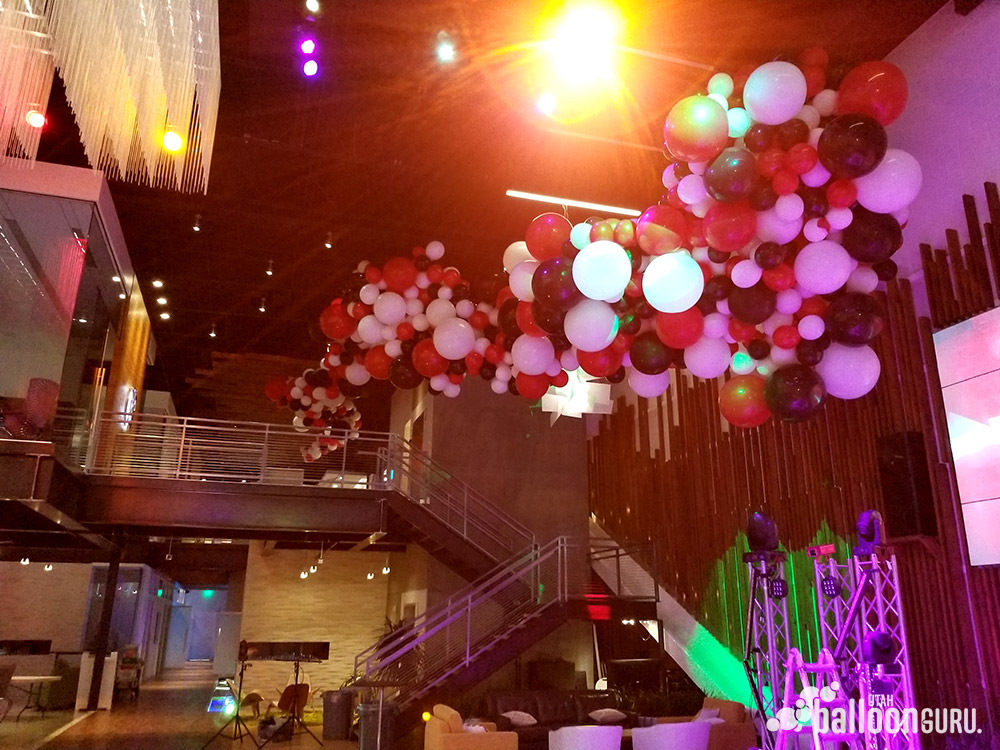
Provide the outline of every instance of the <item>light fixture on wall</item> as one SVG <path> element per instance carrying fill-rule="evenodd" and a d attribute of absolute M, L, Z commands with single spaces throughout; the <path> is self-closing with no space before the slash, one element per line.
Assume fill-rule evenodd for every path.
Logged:
<path fill-rule="evenodd" d="M 172 539 L 168 541 L 168 550 L 165 556 L 165 561 L 170 561 L 173 559 L 172 552 Z"/>
<path fill-rule="evenodd" d="M 28 557 L 24 557 L 20 559 L 20 564 L 23 565 L 27 565 L 30 563 L 30 559 Z M 369 574 L 370 576 L 371 578 L 371 574 Z"/>
<path fill-rule="evenodd" d="M 43 568 L 45 572 L 51 572 L 53 569 L 53 565 L 50 563 L 46 563 Z"/>
<path fill-rule="evenodd" d="M 259 304 L 258 310 L 262 313 L 266 312 L 266 298 L 262 297 L 260 301 L 260 306 Z"/>
<path fill-rule="evenodd" d="M 382 574 L 385 575 L 390 574 L 391 570 L 389 562 L 389 556 L 387 555 L 385 563 L 382 569 Z"/>
<path fill-rule="evenodd" d="M 307 579 L 309 575 L 309 572 L 305 570 L 302 570 L 299 575 L 300 579 Z"/>
<path fill-rule="evenodd" d="M 313 574 L 317 572 L 318 568 L 317 564 L 313 563 L 309 568 L 309 573 Z"/>
<path fill-rule="evenodd" d="M 373 580 L 375 576 L 374 572 L 370 571 L 367 574 L 367 580 Z M 26 564 L 23 560 L 22 563 Z"/>
<path fill-rule="evenodd" d="M 332 249 L 333 245 L 333 233 L 328 230 L 324 244 L 325 248 Z"/>
<path fill-rule="evenodd" d="M 213 338 L 217 337 L 216 323 L 212 323 L 211 329 L 209 333 L 209 337 Z"/>
<path fill-rule="evenodd" d="M 273 268 L 273 260 L 269 260 L 268 262 L 268 266 L 265 272 L 266 276 L 273 276 L 274 271 Z"/>
<path fill-rule="evenodd" d="M 200 220 L 201 222 L 201 214 L 196 214 L 192 227 L 192 231 L 197 232 L 201 232 Z"/>

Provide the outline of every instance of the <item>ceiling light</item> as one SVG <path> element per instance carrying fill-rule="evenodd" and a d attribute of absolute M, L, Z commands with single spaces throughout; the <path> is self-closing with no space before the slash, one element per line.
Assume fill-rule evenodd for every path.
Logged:
<path fill-rule="evenodd" d="M 163 305 L 167 304 L 167 298 L 161 296 L 161 297 L 156 298 L 156 302 L 161 305 Z"/>
<path fill-rule="evenodd" d="M 317 565 L 315 564 L 314 564 L 310 566 L 309 571 L 311 573 L 316 573 L 318 569 Z"/>
<path fill-rule="evenodd" d="M 53 565 L 50 563 L 48 563 L 44 565 L 44 571 L 47 572 L 51 572 L 53 569 Z"/>
<path fill-rule="evenodd" d="M 118 296 L 120 300 L 125 300 L 127 296 L 124 292 L 120 292 Z"/>
<path fill-rule="evenodd" d="M 391 570 L 388 564 L 382 568 L 382 574 L 385 575 L 389 574 Z"/>
<path fill-rule="evenodd" d="M 121 281 L 121 277 L 117 275 L 112 276 L 112 281 L 115 283 L 120 283 Z"/>
<path fill-rule="evenodd" d="M 300 49 L 303 54 L 309 55 L 313 54 L 316 48 L 316 44 L 314 40 L 310 39 L 305 39 L 300 45 Z"/>
<path fill-rule="evenodd" d="M 554 114 L 556 106 L 556 100 L 555 95 L 550 92 L 545 92 L 539 96 L 536 106 L 541 113 L 547 116 L 551 116 Z"/>
<path fill-rule="evenodd" d="M 265 272 L 267 276 L 273 276 L 274 271 L 273 270 L 273 260 L 269 260 L 268 262 L 268 266 Z"/>
<path fill-rule="evenodd" d="M 333 239 L 332 232 L 327 232 L 326 240 L 324 244 L 327 249 L 332 249 L 333 245 Z"/>
<path fill-rule="evenodd" d="M 258 310 L 262 313 L 266 312 L 266 301 L 262 296 Z"/>
<path fill-rule="evenodd" d="M 213 322 L 211 329 L 209 333 L 209 337 L 214 338 L 217 336 L 216 326 Z"/>
<path fill-rule="evenodd" d="M 561 206 L 570 206 L 620 215 L 639 217 L 643 212 L 634 209 L 557 197 L 514 190 L 506 190 L 506 196 L 554 204 Z"/>
<path fill-rule="evenodd" d="M 28 557 L 24 557 L 20 559 L 20 564 L 23 565 L 27 565 L 30 563 L 30 559 Z"/>
<path fill-rule="evenodd" d="M 156 279 L 151 282 L 152 286 L 155 288 L 162 288 L 165 284 L 161 281 L 163 280 Z"/>
<path fill-rule="evenodd" d="M 80 323 L 85 324 L 88 322 L 86 318 L 80 318 L 78 319 Z"/>
<path fill-rule="evenodd" d="M 46 123 L 46 119 L 44 114 L 37 110 L 32 109 L 27 112 L 25 116 L 26 121 L 32 128 L 42 128 Z"/>
<path fill-rule="evenodd" d="M 164 320 L 169 320 L 171 316 L 169 312 L 164 311 L 159 314 L 159 317 Z"/>
<path fill-rule="evenodd" d="M 445 63 L 454 61 L 456 54 L 455 46 L 447 32 L 440 31 L 437 36 L 436 54 L 439 62 Z"/>
<path fill-rule="evenodd" d="M 309 574 L 306 570 L 302 570 L 299 575 L 300 579 L 304 579 L 308 578 Z"/>
<path fill-rule="evenodd" d="M 162 140 L 162 144 L 165 150 L 174 153 L 179 152 L 183 147 L 183 139 L 179 134 L 172 130 L 167 130 L 163 135 Z"/>
<path fill-rule="evenodd" d="M 320 5 L 319 0 L 305 0 L 305 6 L 306 10 L 312 13 L 318 13 L 320 9 Z"/>
<path fill-rule="evenodd" d="M 310 59 L 305 62 L 302 69 L 304 75 L 308 77 L 314 77 L 318 72 L 318 63 L 314 60 Z"/>
<path fill-rule="evenodd" d="M 196 213 L 194 222 L 191 229 L 195 232 L 200 232 L 201 230 L 200 223 L 201 215 Z"/>
<path fill-rule="evenodd" d="M 368 572 L 367 575 L 367 580 L 373 580 L 375 576 L 374 572 Z M 21 564 L 26 564 L 23 559 Z"/>

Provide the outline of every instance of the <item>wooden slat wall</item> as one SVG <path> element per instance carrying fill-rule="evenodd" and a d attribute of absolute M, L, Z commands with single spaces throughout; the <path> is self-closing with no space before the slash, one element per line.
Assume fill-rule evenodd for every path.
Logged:
<path fill-rule="evenodd" d="M 793 640 L 811 653 L 815 645 L 813 568 L 803 549 L 821 541 L 854 542 L 856 516 L 867 507 L 883 510 L 876 449 L 880 438 L 912 429 L 924 434 L 939 532 L 934 540 L 904 542 L 896 545 L 918 703 L 931 707 L 1000 706 L 1000 569 L 968 567 L 929 321 L 916 318 L 908 282 L 891 282 L 884 300 L 889 314 L 886 329 L 875 346 L 882 362 L 881 381 L 869 396 L 854 401 L 828 400 L 823 415 L 799 425 L 774 421 L 752 430 L 724 428 L 717 408 L 718 384 L 679 377 L 665 395 L 655 400 L 619 398 L 614 414 L 602 418 L 599 433 L 589 445 L 591 509 L 619 540 L 656 540 L 660 552 L 658 574 L 666 589 L 735 654 L 741 654 L 747 582 L 741 555 L 746 548 L 742 531 L 750 513 L 760 509 L 777 520 L 784 545 L 792 552 Z M 650 408 L 663 434 L 652 453 L 644 437 Z M 988 675 L 981 674 L 979 664 L 988 665 Z M 982 657 L 976 657 L 977 637 Z"/>

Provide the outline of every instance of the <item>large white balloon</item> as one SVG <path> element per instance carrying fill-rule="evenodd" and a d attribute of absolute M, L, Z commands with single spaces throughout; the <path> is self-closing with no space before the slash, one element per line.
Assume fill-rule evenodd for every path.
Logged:
<path fill-rule="evenodd" d="M 407 301 L 400 295 L 394 292 L 387 291 L 381 293 L 375 301 L 373 310 L 374 314 L 379 321 L 385 325 L 394 326 L 403 321 L 407 312 Z"/>
<path fill-rule="evenodd" d="M 618 319 L 612 307 L 604 302 L 588 299 L 583 299 L 567 312 L 564 321 L 564 331 L 568 340 L 581 351 L 594 352 L 603 349 L 613 341 L 618 329 Z"/>
<path fill-rule="evenodd" d="M 368 382 L 371 376 L 365 366 L 356 361 L 345 368 L 345 377 L 352 385 L 361 386 Z"/>
<path fill-rule="evenodd" d="M 642 291 L 649 304 L 660 312 L 677 313 L 690 309 L 699 299 L 704 288 L 704 276 L 700 265 L 684 250 L 654 257 L 643 274 Z"/>
<path fill-rule="evenodd" d="M 670 384 L 670 371 L 669 369 L 661 373 L 653 375 L 646 374 L 634 369 L 630 369 L 627 376 L 627 381 L 629 386 L 636 395 L 647 398 L 653 398 L 658 396 L 665 392 Z"/>
<path fill-rule="evenodd" d="M 724 339 L 716 338 L 703 337 L 684 350 L 684 361 L 686 369 L 698 378 L 713 379 L 723 374 L 730 365 L 730 348 Z"/>
<path fill-rule="evenodd" d="M 743 92 L 744 106 L 754 120 L 769 125 L 781 124 L 796 116 L 804 104 L 807 96 L 807 84 L 804 76 L 797 66 L 789 62 L 774 61 L 759 66 L 747 79 Z"/>
<path fill-rule="evenodd" d="M 854 267 L 851 257 L 841 245 L 830 240 L 825 240 L 806 245 L 794 259 L 794 275 L 799 286 L 815 294 L 827 294 L 838 290 L 846 283 Z"/>
<path fill-rule="evenodd" d="M 775 208 L 757 212 L 756 235 L 762 241 L 767 241 L 784 244 L 794 239 L 802 229 L 803 220 L 801 216 L 790 221 L 783 220 L 776 212 Z"/>
<path fill-rule="evenodd" d="M 531 284 L 533 275 L 535 270 L 539 265 L 537 261 L 533 259 L 523 261 L 518 264 L 510 271 L 509 278 L 509 283 L 511 290 L 519 300 L 530 302 L 534 300 L 534 295 Z"/>
<path fill-rule="evenodd" d="M 429 303 L 425 312 L 426 318 L 431 327 L 435 327 L 439 325 L 444 321 L 455 316 L 456 314 L 455 306 L 449 301 L 444 299 L 438 298 Z"/>
<path fill-rule="evenodd" d="M 435 328 L 432 338 L 435 349 L 444 357 L 451 360 L 458 360 L 463 358 L 472 351 L 475 345 L 476 335 L 475 330 L 469 322 L 459 317 L 452 317 L 444 320 Z"/>
<path fill-rule="evenodd" d="M 377 344 L 382 341 L 382 325 L 374 315 L 370 314 L 365 316 L 358 322 L 357 332 L 363 342 L 373 345 Z"/>
<path fill-rule="evenodd" d="M 540 337 L 521 335 L 514 341 L 511 351 L 514 364 L 520 371 L 528 375 L 539 375 L 545 373 L 554 360 L 555 352 L 553 344 L 547 337 Z"/>
<path fill-rule="evenodd" d="M 909 205 L 919 192 L 922 182 L 922 172 L 919 164 L 913 156 L 901 149 L 889 148 L 879 165 L 871 172 L 855 179 L 854 183 L 857 189 L 857 200 L 863 206 L 874 212 L 881 213 L 892 213 L 902 209 Z"/>
<path fill-rule="evenodd" d="M 816 371 L 824 380 L 828 394 L 841 399 L 856 399 L 868 394 L 874 387 L 879 379 L 881 367 L 877 354 L 868 346 L 852 347 L 833 342 L 824 353 L 822 360 L 815 367 Z"/>
<path fill-rule="evenodd" d="M 618 244 L 609 240 L 599 240 L 586 245 L 577 255 L 572 262 L 572 274 L 574 282 L 583 295 L 594 300 L 620 299 L 631 277 L 631 263 L 627 252 Z"/>
<path fill-rule="evenodd" d="M 515 241 L 508 246 L 503 253 L 502 262 L 504 270 L 509 272 L 522 261 L 534 259 L 527 248 L 526 241 Z"/>

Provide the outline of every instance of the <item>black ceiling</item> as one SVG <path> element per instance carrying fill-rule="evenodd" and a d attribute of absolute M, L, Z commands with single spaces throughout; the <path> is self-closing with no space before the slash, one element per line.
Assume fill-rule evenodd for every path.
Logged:
<path fill-rule="evenodd" d="M 185 377 L 209 362 L 211 350 L 319 357 L 324 349 L 312 323 L 332 296 L 335 279 L 366 257 L 378 262 L 436 238 L 444 242 L 450 259 L 468 278 L 499 271 L 502 251 L 545 206 L 506 198 L 508 187 L 641 208 L 657 202 L 664 156 L 654 151 L 555 133 L 533 105 L 536 93 L 524 43 L 539 37 L 538 19 L 556 6 L 521 0 L 323 1 L 323 15 L 312 24 L 303 17 L 303 0 L 220 0 L 223 89 L 208 194 L 188 195 L 113 182 L 112 189 L 133 262 L 152 308 L 151 279 L 163 278 L 172 320 L 153 320 L 162 371 L 175 395 L 183 391 Z M 818 3 L 813 0 L 639 2 L 629 3 L 626 46 L 710 64 L 728 72 L 819 44 L 841 65 L 882 57 L 939 8 L 944 0 Z M 631 55 L 623 59 L 620 106 L 567 127 L 579 134 L 656 147 L 664 116 L 675 100 L 704 87 L 708 72 Z M 64 106 L 54 100 L 40 158 L 77 163 L 83 158 Z M 320 75 L 307 81 L 299 72 L 298 34 L 310 34 L 319 41 Z M 455 40 L 460 58 L 449 66 L 434 61 L 434 41 L 442 29 Z M 611 95 L 595 90 L 594 105 Z M 328 232 L 332 232 L 333 249 L 323 247 Z M 207 337 L 213 322 L 220 336 Z M 200 233 L 191 229 L 200 214 Z M 256 310 L 265 297 L 267 313 Z M 264 275 L 273 260 L 274 276 Z"/>

